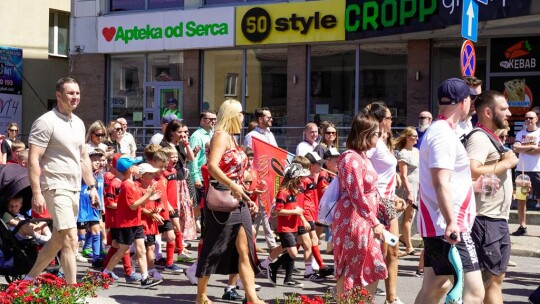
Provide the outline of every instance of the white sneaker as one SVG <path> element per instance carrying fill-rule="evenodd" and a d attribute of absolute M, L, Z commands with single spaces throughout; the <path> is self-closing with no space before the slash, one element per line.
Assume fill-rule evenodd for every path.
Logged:
<path fill-rule="evenodd" d="M 197 285 L 198 279 L 195 275 L 197 266 L 197 262 L 195 262 L 189 267 L 185 270 L 185 274 L 188 279 L 192 285 Z"/>
<path fill-rule="evenodd" d="M 396 297 L 394 301 L 392 302 L 388 302 L 386 299 L 385 304 L 404 304 L 400 299 Z"/>
<path fill-rule="evenodd" d="M 236 289 L 240 290 L 244 290 L 244 288 L 242 282 L 240 278 L 238 278 L 236 284 Z M 262 288 L 261 285 L 255 284 L 254 284 L 256 292 L 257 291 L 258 291 Z"/>
<path fill-rule="evenodd" d="M 87 264 L 88 260 L 88 259 L 79 254 L 77 254 L 76 257 L 77 262 L 86 262 Z"/>
<path fill-rule="evenodd" d="M 163 280 L 163 278 L 161 274 L 155 269 L 153 269 L 149 271 L 148 274 L 150 276 L 155 280 Z"/>

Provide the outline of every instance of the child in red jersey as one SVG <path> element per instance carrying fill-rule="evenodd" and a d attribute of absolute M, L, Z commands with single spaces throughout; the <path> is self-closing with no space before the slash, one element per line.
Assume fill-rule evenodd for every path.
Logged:
<path fill-rule="evenodd" d="M 131 244 L 135 245 L 136 256 L 141 272 L 141 288 L 147 288 L 161 283 L 163 281 L 154 279 L 148 276 L 146 254 L 144 239 L 144 235 L 141 220 L 141 214 L 142 206 L 154 195 L 161 195 L 155 183 L 146 189 L 146 193 L 143 196 L 141 188 L 137 186 L 133 180 L 133 175 L 138 174 L 138 167 L 134 165 L 139 162 L 135 159 L 126 157 L 122 157 L 117 160 L 116 169 L 125 175 L 123 179 L 118 197 L 116 216 L 116 222 L 117 228 L 115 228 L 116 240 L 119 245 L 119 250 L 113 255 L 103 271 L 103 274 L 114 278 L 113 269 L 128 250 Z"/>
<path fill-rule="evenodd" d="M 107 238 L 107 243 L 111 246 L 104 261 L 103 265 L 107 265 L 112 257 L 118 250 L 119 246 L 116 240 L 116 217 L 117 201 L 124 175 L 116 170 L 116 165 L 118 160 L 122 155 L 119 153 L 115 153 L 109 165 L 109 171 L 106 172 L 104 179 L 104 206 L 106 210 L 105 215 L 105 225 L 108 230 L 106 238 Z M 141 278 L 140 273 L 133 271 L 129 252 L 126 252 L 122 258 L 122 262 L 126 278 L 126 283 L 133 283 L 140 282 Z"/>
<path fill-rule="evenodd" d="M 158 225 L 158 229 L 162 237 L 156 236 L 156 244 L 155 253 L 156 259 L 155 263 L 157 267 L 162 267 L 166 270 L 174 274 L 179 274 L 183 272 L 181 268 L 174 263 L 174 259 L 175 237 L 173 225 L 171 219 L 171 213 L 174 213 L 174 205 L 177 203 L 170 200 L 167 194 L 167 180 L 164 174 L 164 172 L 167 168 L 169 161 L 167 154 L 163 151 L 161 146 L 151 144 L 146 147 L 144 152 L 147 159 L 148 163 L 158 169 L 155 175 L 155 180 L 158 188 L 161 192 L 161 201 L 163 205 L 163 209 L 160 210 L 160 214 L 163 219 L 163 225 Z M 164 258 L 161 250 L 161 240 L 166 241 L 166 255 Z"/>
<path fill-rule="evenodd" d="M 306 261 L 306 272 L 304 277 L 313 281 L 321 281 L 321 279 L 329 275 L 333 274 L 333 268 L 324 264 L 318 245 L 319 240 L 315 228 L 315 222 L 317 221 L 319 200 L 317 190 L 317 179 L 322 169 L 322 164 L 325 163 L 316 152 L 308 152 L 305 157 L 308 161 L 308 163 L 302 162 L 303 167 L 310 170 L 311 173 L 309 177 L 303 180 L 303 184 L 305 201 L 304 200 L 305 216 L 310 223 L 311 229 L 305 233 L 309 234 L 311 245 L 311 251 L 313 258 L 319 267 L 319 273 L 317 277 L 313 271 L 313 265 L 311 260 Z M 302 234 L 301 229 L 299 229 L 299 235 Z"/>
<path fill-rule="evenodd" d="M 267 275 L 270 282 L 275 285 L 277 280 L 277 272 L 280 267 L 285 266 L 286 271 L 285 276 L 284 285 L 292 287 L 303 287 L 303 284 L 293 279 L 292 276 L 294 265 L 294 260 L 298 252 L 296 245 L 296 240 L 299 220 L 306 229 L 309 229 L 309 224 L 303 215 L 305 211 L 297 205 L 297 196 L 302 178 L 310 174 L 308 170 L 304 169 L 301 165 L 292 163 L 285 171 L 285 175 L 275 199 L 275 206 L 274 211 L 277 216 L 277 231 L 279 235 L 281 243 L 281 247 L 287 251 L 279 256 L 275 262 L 269 264 Z"/>
<path fill-rule="evenodd" d="M 145 236 L 146 257 L 148 265 L 148 274 L 156 280 L 161 280 L 163 279 L 160 273 L 155 268 L 154 262 L 155 256 L 154 252 L 155 246 L 155 237 L 158 233 L 158 224 L 163 224 L 163 219 L 159 213 L 163 208 L 161 197 L 154 195 L 146 202 L 142 210 L 142 217 L 141 217 L 143 229 Z M 155 175 L 159 170 L 148 163 L 139 164 L 139 182 L 143 193 L 154 183 Z"/>

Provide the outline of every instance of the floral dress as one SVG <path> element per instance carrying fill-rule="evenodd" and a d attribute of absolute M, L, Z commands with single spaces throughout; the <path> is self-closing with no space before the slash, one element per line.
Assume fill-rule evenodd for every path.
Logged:
<path fill-rule="evenodd" d="M 335 219 L 332 225 L 332 232 L 334 240 L 335 277 L 344 276 L 344 292 L 357 286 L 364 286 L 387 277 L 387 270 L 381 247 L 380 241 L 374 238 L 373 227 L 379 223 L 376 216 L 379 206 L 379 197 L 376 186 L 378 177 L 365 153 L 360 153 L 350 150 L 341 155 L 338 162 L 341 192 L 336 207 Z"/>

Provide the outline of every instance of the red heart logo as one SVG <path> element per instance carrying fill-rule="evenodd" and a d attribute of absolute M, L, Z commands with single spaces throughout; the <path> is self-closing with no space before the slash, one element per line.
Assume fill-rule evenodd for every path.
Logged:
<path fill-rule="evenodd" d="M 105 27 L 104 29 L 103 27 L 102 33 L 107 42 L 110 42 L 114 37 L 116 33 L 116 29 L 115 27 L 111 27 L 109 28 Z"/>

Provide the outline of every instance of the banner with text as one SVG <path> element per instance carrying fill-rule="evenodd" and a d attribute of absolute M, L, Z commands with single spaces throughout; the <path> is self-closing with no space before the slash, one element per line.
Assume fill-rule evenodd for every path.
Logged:
<path fill-rule="evenodd" d="M 230 47 L 234 45 L 234 7 L 210 8 L 209 9 L 177 11 L 166 11 L 144 14 L 131 14 L 116 16 L 106 16 L 98 18 L 98 52 L 103 53 L 150 51 L 160 51 L 164 50 Z"/>
<path fill-rule="evenodd" d="M 263 141 L 253 136 L 252 141 L 252 145 L 254 153 L 254 163 L 253 165 L 258 175 L 258 180 L 266 184 L 265 192 L 260 195 L 261 205 L 262 203 L 269 216 L 275 196 L 278 192 L 281 181 L 284 176 L 284 171 L 288 164 L 290 164 L 294 156 L 293 154 Z"/>
<path fill-rule="evenodd" d="M 330 41 L 344 41 L 344 15 L 345 5 L 344 1 L 315 1 L 313 2 L 291 3 L 285 3 L 251 6 L 236 6 L 236 45 L 261 45 L 268 44 L 291 43 L 319 42 Z"/>
<path fill-rule="evenodd" d="M 22 73 L 23 64 L 22 49 L 2 46 L 0 46 L 0 128 L 0 132 L 4 132 L 10 122 L 16 122 L 20 125 L 22 125 Z"/>

